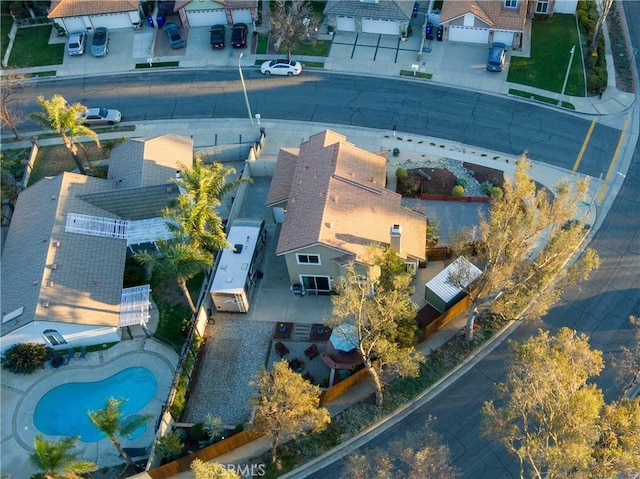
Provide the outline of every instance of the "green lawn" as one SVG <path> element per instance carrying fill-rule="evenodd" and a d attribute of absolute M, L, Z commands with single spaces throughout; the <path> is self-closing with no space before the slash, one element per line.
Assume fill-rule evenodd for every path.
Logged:
<path fill-rule="evenodd" d="M 64 55 L 65 45 L 64 43 L 48 45 L 48 41 L 52 30 L 52 25 L 42 25 L 44 26 L 28 27 L 18 29 L 15 40 L 8 63 L 11 68 L 31 67 L 62 64 Z"/>
<path fill-rule="evenodd" d="M 560 93 L 562 88 L 570 58 L 570 50 L 574 44 L 576 48 L 565 93 L 572 96 L 585 96 L 585 89 L 582 57 L 575 17 L 571 15 L 555 15 L 550 23 L 533 22 L 532 27 L 532 35 L 531 58 L 511 57 L 507 81 L 542 89 L 552 92 Z"/>
<path fill-rule="evenodd" d="M 13 18 L 9 15 L 2 15 L 0 18 L 0 30 L 2 33 L 0 40 L 1 54 L 3 58 L 7 48 L 9 44 L 9 39 L 8 35 L 13 24 Z"/>

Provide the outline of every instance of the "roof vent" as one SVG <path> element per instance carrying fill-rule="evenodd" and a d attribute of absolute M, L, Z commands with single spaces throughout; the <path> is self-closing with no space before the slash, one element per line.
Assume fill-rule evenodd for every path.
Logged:
<path fill-rule="evenodd" d="M 50 302 L 48 301 L 41 301 L 40 303 L 43 308 L 49 308 L 50 306 Z"/>
<path fill-rule="evenodd" d="M 57 248 L 60 248 L 61 246 L 61 241 L 55 241 L 54 243 L 53 241 L 53 246 Z"/>
<path fill-rule="evenodd" d="M 48 241 L 50 239 L 46 236 L 44 236 L 41 241 L 44 243 Z"/>
<path fill-rule="evenodd" d="M 39 280 L 38 278 L 34 278 L 32 283 L 33 285 L 37 285 L 39 284 Z"/>
<path fill-rule="evenodd" d="M 239 254 L 241 253 L 243 249 L 243 245 L 241 244 L 235 244 L 234 247 L 234 252 L 235 254 Z"/>
<path fill-rule="evenodd" d="M 58 266 L 58 264 L 57 263 L 53 263 L 48 267 L 52 270 L 57 270 Z"/>
<path fill-rule="evenodd" d="M 54 282 L 53 280 L 49 280 L 46 282 L 46 286 L 49 287 L 53 287 L 55 283 Z"/>

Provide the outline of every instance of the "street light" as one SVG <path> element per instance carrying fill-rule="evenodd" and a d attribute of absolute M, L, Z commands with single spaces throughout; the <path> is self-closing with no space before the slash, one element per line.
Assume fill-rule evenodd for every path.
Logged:
<path fill-rule="evenodd" d="M 570 60 L 567 69 L 562 89 L 560 97 L 560 105 L 562 108 L 562 102 L 566 87 L 568 79 L 570 73 L 570 69 L 572 64 L 573 57 L 575 52 L 575 45 L 571 47 L 570 54 Z"/>
<path fill-rule="evenodd" d="M 238 64 L 238 68 L 243 89 L 245 101 L 248 113 L 248 115 L 252 125 L 254 125 L 253 117 L 251 111 L 247 93 L 246 87 L 242 70 L 241 65 L 241 60 L 244 54 L 240 52 Z"/>

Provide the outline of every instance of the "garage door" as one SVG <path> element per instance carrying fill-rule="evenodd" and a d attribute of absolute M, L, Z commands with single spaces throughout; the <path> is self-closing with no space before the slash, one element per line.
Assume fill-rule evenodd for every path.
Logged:
<path fill-rule="evenodd" d="M 190 27 L 210 26 L 220 24 L 227 25 L 227 19 L 224 9 L 216 9 L 214 10 L 187 11 L 188 22 Z"/>
<path fill-rule="evenodd" d="M 82 17 L 68 17 L 63 19 L 65 28 L 68 33 L 75 32 L 86 31 L 87 27 L 84 22 Z"/>
<path fill-rule="evenodd" d="M 454 41 L 472 43 L 488 43 L 489 30 L 485 28 L 472 27 L 456 26 L 452 25 L 449 29 L 449 34 L 448 41 Z"/>
<path fill-rule="evenodd" d="M 503 43 L 508 46 L 512 46 L 514 37 L 514 32 L 510 31 L 498 31 L 496 29 L 493 33 L 493 42 L 499 42 Z"/>
<path fill-rule="evenodd" d="M 126 13 L 118 13 L 116 14 L 94 15 L 93 14 L 90 18 L 92 25 L 94 29 L 98 27 L 105 27 L 109 29 L 113 29 L 132 28 L 132 24 L 129 15 Z"/>
<path fill-rule="evenodd" d="M 232 9 L 232 15 L 233 23 L 245 23 L 249 25 L 253 24 L 253 19 L 252 19 L 250 9 Z"/>
<path fill-rule="evenodd" d="M 396 21 L 392 21 L 376 19 L 362 18 L 362 33 L 374 33 L 394 35 L 399 35 L 400 32 L 399 27 L 399 23 Z"/>
<path fill-rule="evenodd" d="M 336 29 L 339 31 L 344 31 L 355 32 L 355 18 L 353 17 L 337 16 L 337 22 Z"/>

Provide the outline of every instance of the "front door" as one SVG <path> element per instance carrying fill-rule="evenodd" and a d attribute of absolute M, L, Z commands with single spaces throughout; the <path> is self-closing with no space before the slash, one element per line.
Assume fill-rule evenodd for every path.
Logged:
<path fill-rule="evenodd" d="M 301 275 L 301 280 L 304 288 L 308 293 L 325 294 L 329 294 L 331 290 L 331 284 L 329 276 L 309 276 Z"/>

